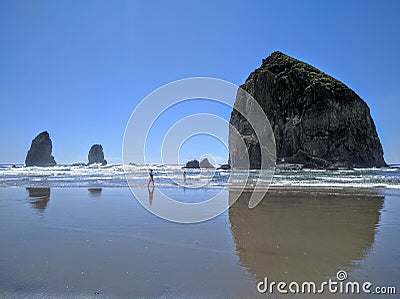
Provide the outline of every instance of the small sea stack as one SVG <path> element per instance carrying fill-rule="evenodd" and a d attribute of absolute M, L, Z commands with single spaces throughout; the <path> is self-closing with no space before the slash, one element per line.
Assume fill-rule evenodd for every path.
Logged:
<path fill-rule="evenodd" d="M 228 164 L 222 164 L 221 166 L 216 169 L 219 170 L 230 170 L 231 168 L 232 167 Z"/>
<path fill-rule="evenodd" d="M 107 162 L 104 158 L 104 154 L 102 145 L 98 144 L 94 144 L 90 149 L 88 155 L 88 165 L 99 163 L 106 166 Z"/>
<path fill-rule="evenodd" d="M 198 160 L 191 160 L 190 162 L 189 160 L 183 168 L 200 168 L 200 165 Z"/>
<path fill-rule="evenodd" d="M 31 146 L 27 154 L 25 161 L 25 166 L 43 166 L 41 167 L 53 166 L 57 164 L 52 154 L 52 142 L 49 135 L 48 131 L 43 131 L 32 140 Z"/>
<path fill-rule="evenodd" d="M 199 164 L 200 168 L 216 168 L 209 162 L 208 158 L 205 158 L 201 160 Z"/>

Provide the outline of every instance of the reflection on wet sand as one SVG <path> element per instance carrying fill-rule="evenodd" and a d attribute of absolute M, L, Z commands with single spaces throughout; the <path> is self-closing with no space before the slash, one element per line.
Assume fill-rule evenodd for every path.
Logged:
<path fill-rule="evenodd" d="M 324 278 L 334 276 L 339 269 L 344 269 L 351 266 L 352 262 L 363 259 L 373 244 L 383 202 L 384 197 L 371 192 L 358 193 L 358 195 L 342 191 L 334 194 L 323 191 L 314 192 L 270 190 L 260 205 L 251 210 L 247 206 L 251 192 L 244 192 L 238 200 L 229 210 L 229 217 L 238 255 L 241 262 L 258 281 L 267 276 L 270 280 L 301 281 L 312 280 L 321 282 Z M 237 193 L 230 191 L 231 201 Z"/>
<path fill-rule="evenodd" d="M 89 191 L 89 195 L 93 197 L 100 197 L 102 192 L 102 188 L 89 188 L 88 191 Z"/>
<path fill-rule="evenodd" d="M 39 211 L 39 212 L 43 212 L 46 208 L 50 199 L 50 188 L 26 188 L 27 192 L 28 190 L 30 200 L 32 207 Z"/>
<path fill-rule="evenodd" d="M 149 205 L 151 206 L 153 202 L 154 192 L 155 187 L 153 186 L 151 189 L 148 185 L 148 191 L 149 201 Z"/>

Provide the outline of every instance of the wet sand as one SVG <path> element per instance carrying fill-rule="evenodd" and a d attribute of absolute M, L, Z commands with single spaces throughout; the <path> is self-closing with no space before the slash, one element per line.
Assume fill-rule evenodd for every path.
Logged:
<path fill-rule="evenodd" d="M 276 189 L 269 191 L 260 205 L 250 211 L 247 207 L 249 193 L 244 193 L 228 211 L 214 219 L 198 224 L 176 224 L 161 219 L 151 214 L 136 201 L 128 188 L 51 188 L 28 189 L 20 188 L 2 188 L 0 192 L 0 297 L 83 297 L 87 298 L 168 297 L 214 297 L 257 297 L 256 283 L 266 276 L 272 280 L 298 281 L 313 280 L 317 282 L 336 275 L 337 270 L 346 270 L 350 279 L 356 281 L 368 280 L 377 285 L 396 286 L 399 292 L 400 262 L 400 193 L 394 190 L 374 190 L 340 189 L 332 190 Z M 166 193 L 173 193 L 183 201 L 202 201 L 211 191 L 177 188 L 167 188 Z M 137 190 L 149 198 L 149 205 L 158 203 L 156 193 L 149 197 L 147 188 Z M 235 191 L 223 191 L 227 200 L 235 196 Z M 288 297 L 273 293 L 266 298 Z M 380 295 L 379 298 L 395 298 L 396 295 Z M 303 298 L 317 297 L 308 295 Z"/>

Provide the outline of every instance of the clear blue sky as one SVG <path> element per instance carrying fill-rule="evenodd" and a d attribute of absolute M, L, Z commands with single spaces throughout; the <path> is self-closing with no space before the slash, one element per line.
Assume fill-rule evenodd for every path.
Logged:
<path fill-rule="evenodd" d="M 195 76 L 210 76 L 241 84 L 254 69 L 260 66 L 261 60 L 275 50 L 279 50 L 313 65 L 341 80 L 360 95 L 369 105 L 383 146 L 387 162 L 400 162 L 400 76 L 400 33 L 400 1 L 211 1 L 34 1 L 0 0 L 0 163 L 23 163 L 32 138 L 43 130 L 48 130 L 53 141 L 53 153 L 58 163 L 86 161 L 89 148 L 94 143 L 101 143 L 110 162 L 120 162 L 123 135 L 126 124 L 136 104 L 149 93 L 162 85 L 178 79 Z M 213 152 L 212 143 L 203 142 L 199 137 L 198 151 Z M 221 146 L 215 144 L 215 155 L 222 154 Z"/>

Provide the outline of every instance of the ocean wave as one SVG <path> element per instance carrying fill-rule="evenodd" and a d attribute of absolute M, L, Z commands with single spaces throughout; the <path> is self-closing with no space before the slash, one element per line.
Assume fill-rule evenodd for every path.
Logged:
<path fill-rule="evenodd" d="M 146 186 L 148 181 L 148 168 L 152 168 L 157 186 L 174 186 L 183 184 L 183 171 L 181 165 L 133 165 L 111 164 L 104 166 L 99 165 L 81 166 L 59 165 L 51 167 L 23 167 L 19 165 L 15 167 L 9 164 L 1 164 L 0 169 L 0 187 L 40 187 L 44 186 L 53 187 L 125 187 L 129 185 L 134 186 Z M 263 187 L 268 187 L 270 183 L 274 186 L 315 187 L 345 187 L 368 188 L 385 188 L 400 189 L 400 168 L 367 168 L 365 169 L 339 170 L 286 170 L 276 169 L 271 183 L 271 172 L 256 170 L 248 170 L 249 178 L 246 171 L 230 180 L 231 172 L 226 170 L 204 169 L 186 169 L 187 177 L 186 186 L 204 186 L 215 187 L 241 185 L 255 185 L 258 181 Z"/>

